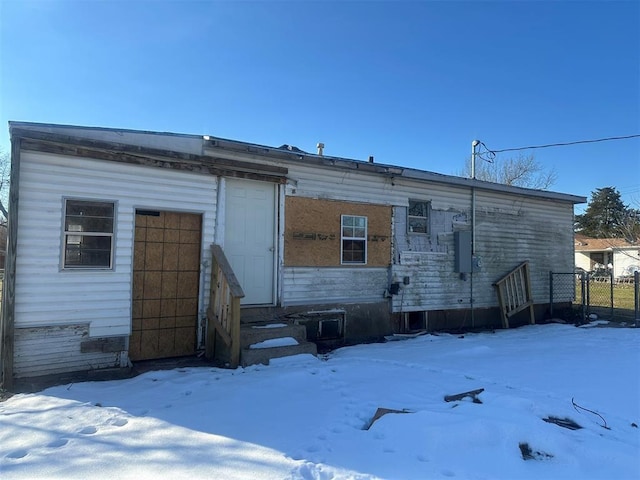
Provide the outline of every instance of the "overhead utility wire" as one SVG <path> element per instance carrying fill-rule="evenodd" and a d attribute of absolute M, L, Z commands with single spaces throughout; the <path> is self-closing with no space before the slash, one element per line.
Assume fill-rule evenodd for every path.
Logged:
<path fill-rule="evenodd" d="M 498 153 L 531 149 L 536 149 L 581 144 L 593 143 L 616 140 L 620 140 L 640 137 L 640 134 L 634 134 L 634 135 L 611 137 L 596 139 L 575 141 L 571 142 L 548 144 L 542 145 L 528 146 L 524 147 L 503 149 L 497 150 L 490 150 L 482 142 L 482 145 L 486 148 L 488 152 L 494 155 Z"/>

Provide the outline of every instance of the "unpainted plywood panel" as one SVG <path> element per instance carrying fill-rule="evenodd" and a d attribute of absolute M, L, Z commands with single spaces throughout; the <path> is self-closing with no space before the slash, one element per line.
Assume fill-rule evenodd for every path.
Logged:
<path fill-rule="evenodd" d="M 285 201 L 285 243 L 284 260 L 285 266 L 341 266 L 341 215 L 367 216 L 367 266 L 372 267 L 389 266 L 391 259 L 391 206 L 386 206 L 288 196 Z M 349 267 L 358 266 L 350 263 Z"/>

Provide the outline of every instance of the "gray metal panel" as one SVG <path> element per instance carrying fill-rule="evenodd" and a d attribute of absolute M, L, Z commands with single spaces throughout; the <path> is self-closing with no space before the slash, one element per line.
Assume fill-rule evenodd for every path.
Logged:
<path fill-rule="evenodd" d="M 473 271 L 472 260 L 472 244 L 471 231 L 456 231 L 454 234 L 454 271 L 458 273 L 470 273 Z"/>

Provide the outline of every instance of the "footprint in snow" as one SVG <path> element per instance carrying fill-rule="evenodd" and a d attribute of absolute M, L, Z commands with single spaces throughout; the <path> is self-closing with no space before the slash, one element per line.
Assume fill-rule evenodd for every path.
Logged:
<path fill-rule="evenodd" d="M 7 454 L 5 458 L 16 459 L 20 459 L 24 457 L 28 454 L 28 450 L 17 450 L 8 454 Z"/>
<path fill-rule="evenodd" d="M 68 439 L 64 438 L 61 438 L 54 440 L 47 444 L 46 447 L 51 448 L 59 448 L 65 446 L 69 441 Z"/>
<path fill-rule="evenodd" d="M 115 418 L 109 423 L 112 425 L 118 427 L 122 427 L 128 424 L 128 420 L 123 418 Z"/>
<path fill-rule="evenodd" d="M 97 428 L 93 426 L 89 426 L 85 427 L 78 432 L 80 434 L 87 435 L 91 435 L 96 433 L 97 432 Z"/>

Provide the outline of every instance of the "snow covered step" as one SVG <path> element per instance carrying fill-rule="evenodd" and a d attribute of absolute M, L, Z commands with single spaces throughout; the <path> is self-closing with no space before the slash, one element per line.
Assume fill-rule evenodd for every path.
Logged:
<path fill-rule="evenodd" d="M 287 337 L 291 337 L 299 343 L 307 342 L 306 329 L 304 325 L 294 325 L 280 322 L 262 323 L 261 324 L 243 325 L 240 330 L 240 345 L 241 349 L 247 348 L 251 345 L 257 344 L 267 340 Z"/>
<path fill-rule="evenodd" d="M 240 359 L 241 366 L 246 366 L 260 363 L 268 365 L 270 359 L 283 357 L 305 353 L 315 355 L 317 354 L 317 346 L 313 343 L 304 341 L 299 342 L 291 337 L 269 339 L 252 345 L 241 350 Z M 292 340 L 298 343 L 293 344 Z"/>

